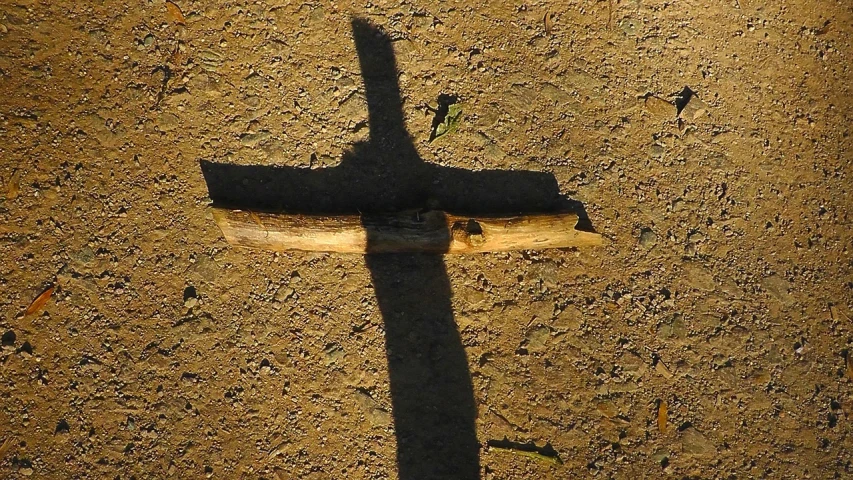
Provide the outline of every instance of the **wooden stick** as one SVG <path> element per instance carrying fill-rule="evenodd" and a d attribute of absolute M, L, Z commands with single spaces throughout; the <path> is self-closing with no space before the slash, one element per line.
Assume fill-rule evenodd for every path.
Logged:
<path fill-rule="evenodd" d="M 275 251 L 298 250 L 364 254 L 413 252 L 453 254 L 602 245 L 600 234 L 576 230 L 578 215 L 571 213 L 512 216 L 483 216 L 471 217 L 454 215 L 439 211 L 411 212 L 383 215 L 310 215 L 254 212 L 250 211 L 212 208 L 213 217 L 230 245 Z"/>

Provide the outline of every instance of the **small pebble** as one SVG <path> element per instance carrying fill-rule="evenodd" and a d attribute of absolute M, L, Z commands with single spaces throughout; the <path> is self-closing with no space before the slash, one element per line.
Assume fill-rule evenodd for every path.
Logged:
<path fill-rule="evenodd" d="M 657 240 L 657 236 L 651 229 L 647 228 L 642 228 L 639 239 L 639 243 L 643 248 L 650 249 L 656 244 Z"/>
<path fill-rule="evenodd" d="M 294 294 L 294 289 L 287 287 L 283 287 L 278 290 L 274 296 L 274 300 L 279 302 L 283 302 Z"/>
<path fill-rule="evenodd" d="M 689 234 L 687 239 L 689 243 L 698 243 L 704 241 L 705 238 L 703 234 L 696 232 Z"/>

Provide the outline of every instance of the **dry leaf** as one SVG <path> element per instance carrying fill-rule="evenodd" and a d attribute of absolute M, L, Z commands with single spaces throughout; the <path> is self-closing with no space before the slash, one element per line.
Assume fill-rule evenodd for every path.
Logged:
<path fill-rule="evenodd" d="M 21 175 L 20 170 L 16 170 L 10 178 L 7 188 L 6 198 L 9 200 L 16 198 L 19 194 L 20 190 L 20 179 Z"/>
<path fill-rule="evenodd" d="M 655 96 L 650 96 L 645 99 L 644 106 L 647 112 L 657 121 L 675 119 L 677 112 L 677 108 L 671 103 L 665 100 Z"/>
<path fill-rule="evenodd" d="M 0 461 L 2 461 L 5 456 L 11 449 L 13 445 L 12 442 L 11 437 L 8 438 L 7 437 L 0 447 Z"/>
<path fill-rule="evenodd" d="M 662 433 L 666 433 L 668 417 L 667 406 L 666 401 L 660 400 L 658 408 L 658 416 L 657 420 L 659 431 Z"/>
<path fill-rule="evenodd" d="M 41 309 L 46 303 L 49 299 L 53 293 L 55 289 L 55 285 L 52 285 L 38 296 L 25 311 L 25 315 L 30 315 L 35 313 Z"/>
<path fill-rule="evenodd" d="M 553 29 L 553 14 L 549 11 L 547 11 L 544 17 L 544 26 L 546 34 L 550 35 Z"/>
<path fill-rule="evenodd" d="M 185 25 L 185 18 L 180 8 L 175 3 L 166 1 L 166 6 L 169 17 L 177 24 L 181 25 Z"/>
<path fill-rule="evenodd" d="M 670 371 L 662 361 L 658 360 L 656 364 L 655 365 L 655 371 L 666 378 L 671 378 L 673 375 Z"/>

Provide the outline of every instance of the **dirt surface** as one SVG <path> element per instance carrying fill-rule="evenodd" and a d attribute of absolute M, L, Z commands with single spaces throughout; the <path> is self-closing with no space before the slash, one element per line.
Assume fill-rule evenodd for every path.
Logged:
<path fill-rule="evenodd" d="M 59 2 L 7 0 L 0 5 L 0 404 L 0 477 L 7 478 L 540 478 L 843 478 L 852 474 L 853 294 L 851 215 L 853 4 L 845 0 L 733 1 L 367 2 L 178 1 L 176 10 L 161 2 Z M 581 205 L 608 244 L 600 248 L 445 257 L 388 257 L 247 251 L 227 246 L 207 209 L 212 197 L 282 208 L 295 190 L 304 209 L 347 208 L 343 192 L 359 197 L 350 205 L 403 209 L 426 196 L 446 207 L 554 208 L 557 191 Z M 457 97 L 464 110 L 458 131 L 430 143 L 435 108 L 441 95 Z M 493 441 L 550 446 L 563 462 L 506 451 Z M 37 296 L 53 284 L 56 291 L 36 313 L 23 314 Z M 392 161 L 400 148 L 429 182 Z M 392 45 L 396 71 L 389 76 L 382 45 Z M 352 19 L 368 25 L 360 45 Z"/>

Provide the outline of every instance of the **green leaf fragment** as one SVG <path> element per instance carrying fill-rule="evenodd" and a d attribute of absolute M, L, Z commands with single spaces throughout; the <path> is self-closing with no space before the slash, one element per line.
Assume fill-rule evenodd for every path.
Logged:
<path fill-rule="evenodd" d="M 448 112 L 444 119 L 444 121 L 437 126 L 434 135 L 433 141 L 439 138 L 449 134 L 455 133 L 458 129 L 462 119 L 462 104 L 453 104 L 448 107 Z"/>

